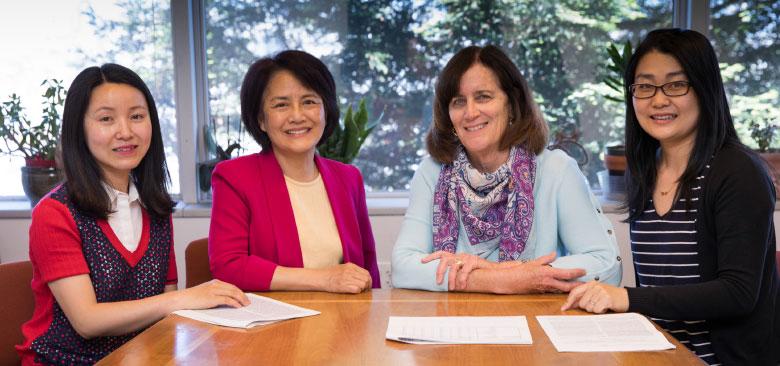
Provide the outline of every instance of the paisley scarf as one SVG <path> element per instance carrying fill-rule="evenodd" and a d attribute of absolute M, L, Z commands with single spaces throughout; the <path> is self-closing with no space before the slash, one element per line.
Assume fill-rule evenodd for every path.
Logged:
<path fill-rule="evenodd" d="M 442 250 L 455 253 L 457 246 L 459 231 L 459 214 L 463 223 L 470 245 L 476 245 L 499 237 L 499 261 L 517 260 L 524 249 L 529 236 L 533 220 L 534 203 L 533 198 L 533 188 L 535 176 L 535 156 L 519 146 L 512 147 L 508 160 L 494 173 L 481 173 L 469 163 L 464 147 L 460 146 L 454 161 L 442 167 L 434 193 L 433 212 L 433 242 L 435 251 Z"/>

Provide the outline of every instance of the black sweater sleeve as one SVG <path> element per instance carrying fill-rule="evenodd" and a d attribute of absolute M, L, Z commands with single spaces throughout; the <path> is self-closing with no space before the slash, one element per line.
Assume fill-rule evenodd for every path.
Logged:
<path fill-rule="evenodd" d="M 775 259 L 768 257 L 769 247 L 774 247 L 774 236 L 773 219 L 775 200 L 774 188 L 759 157 L 737 149 L 723 149 L 713 161 L 711 169 L 704 183 L 702 201 L 697 214 L 697 223 L 700 253 L 700 268 L 704 282 L 695 284 L 663 287 L 628 288 L 629 310 L 655 317 L 680 320 L 725 318 L 745 315 L 753 311 L 756 305 L 763 281 L 767 280 L 767 261 Z"/>

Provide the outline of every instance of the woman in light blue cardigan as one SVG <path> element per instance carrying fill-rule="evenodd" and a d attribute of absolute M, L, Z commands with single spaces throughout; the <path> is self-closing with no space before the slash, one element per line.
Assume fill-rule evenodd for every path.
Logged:
<path fill-rule="evenodd" d="M 439 77 L 434 104 L 434 124 L 427 138 L 429 157 L 424 158 L 412 179 L 410 203 L 392 255 L 392 281 L 394 287 L 438 291 L 460 291 L 504 293 L 567 292 L 581 281 L 597 280 L 616 285 L 621 281 L 620 257 L 613 230 L 574 161 L 561 151 L 546 151 L 547 126 L 540 116 L 527 84 L 511 60 L 496 46 L 472 47 L 459 51 L 448 63 Z"/>

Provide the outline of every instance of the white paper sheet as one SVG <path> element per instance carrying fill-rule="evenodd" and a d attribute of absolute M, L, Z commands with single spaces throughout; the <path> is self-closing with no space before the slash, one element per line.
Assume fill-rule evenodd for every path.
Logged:
<path fill-rule="evenodd" d="M 174 314 L 205 322 L 212 324 L 230 327 L 245 328 L 269 324 L 277 321 L 320 314 L 320 312 L 285 303 L 274 299 L 253 294 L 246 294 L 251 303 L 245 307 L 239 308 L 233 308 L 225 306 L 211 309 L 199 310 L 183 310 L 175 311 Z"/>
<path fill-rule="evenodd" d="M 555 347 L 560 352 L 610 352 L 633 351 L 650 351 L 672 349 L 676 348 L 653 325 L 648 319 L 637 313 L 572 316 L 537 316 L 536 318 Z"/>
<path fill-rule="evenodd" d="M 415 344 L 532 344 L 532 339 L 525 316 L 495 316 L 475 317 L 471 316 L 451 317 L 404 317 L 390 316 L 386 335 L 386 339 Z"/>

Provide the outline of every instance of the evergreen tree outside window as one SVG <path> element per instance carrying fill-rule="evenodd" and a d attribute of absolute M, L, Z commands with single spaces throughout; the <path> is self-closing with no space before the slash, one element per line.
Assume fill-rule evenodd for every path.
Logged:
<path fill-rule="evenodd" d="M 272 1 L 208 0 L 206 4 L 206 45 L 210 117 L 224 134 L 217 139 L 227 141 L 224 130 L 239 131 L 238 93 L 243 75 L 252 60 L 289 48 L 302 49 L 321 58 L 335 75 L 342 104 L 355 103 L 364 97 L 373 116 L 384 111 L 383 122 L 370 136 L 355 163 L 361 169 L 369 191 L 405 191 L 419 161 L 425 155 L 424 136 L 431 123 L 433 90 L 437 74 L 455 51 L 468 45 L 492 43 L 503 47 L 525 74 L 553 131 L 567 123 L 574 123 L 580 130 L 582 143 L 591 155 L 590 163 L 583 168 L 591 182 L 596 182 L 595 173 L 604 168 L 600 156 L 604 146 L 622 141 L 623 106 L 606 100 L 603 96 L 607 89 L 601 82 L 606 70 L 608 42 L 630 40 L 635 43 L 650 29 L 672 26 L 672 1 L 566 1 L 556 2 L 525 0 L 513 1 L 371 1 L 345 0 L 328 2 L 314 1 Z M 241 153 L 256 152 L 259 148 L 247 144 Z"/>
<path fill-rule="evenodd" d="M 780 1 L 753 0 L 741 1 L 710 0 L 711 18 L 710 36 L 721 63 L 721 70 L 736 128 L 742 142 L 755 149 L 759 147 L 757 142 L 751 135 L 751 121 L 758 124 L 769 123 L 780 124 L 780 73 L 776 70 L 780 64 Z M 777 143 L 780 139 L 774 139 L 775 143 L 767 148 L 778 149 Z"/>
<path fill-rule="evenodd" d="M 345 107 L 364 98 L 373 117 L 384 111 L 383 122 L 370 136 L 355 163 L 361 169 L 369 192 L 405 191 L 421 157 L 425 155 L 424 136 L 432 121 L 431 103 L 436 76 L 452 54 L 466 45 L 493 43 L 503 47 L 528 79 L 553 134 L 564 125 L 576 125 L 590 160 L 582 170 L 597 189 L 596 172 L 603 169 L 603 147 L 622 142 L 623 106 L 604 97 L 610 90 L 601 82 L 607 71 L 607 44 L 630 40 L 634 45 L 651 29 L 672 26 L 672 0 L 537 1 L 453 0 L 337 0 L 333 1 L 293 0 L 201 0 L 204 10 L 208 120 L 191 122 L 197 132 L 210 124 L 217 144 L 225 147 L 241 133 L 238 95 L 243 74 L 252 60 L 289 48 L 303 49 L 323 59 L 336 78 L 341 104 Z M 107 62 L 125 64 L 139 73 L 149 83 L 159 108 L 174 192 L 178 192 L 179 161 L 175 112 L 170 3 L 164 0 L 62 0 L 42 6 L 36 1 L 16 2 L 0 5 L 0 34 L 11 34 L 0 57 L 0 100 L 13 93 L 20 94 L 31 119 L 40 113 L 40 80 L 61 77 L 66 85 L 85 66 Z M 710 1 L 711 38 L 717 50 L 738 131 L 745 142 L 751 144 L 749 122 L 758 118 L 779 120 L 778 51 L 780 0 Z M 20 159 L 0 157 L 0 198 L 21 197 Z M 259 151 L 250 138 L 243 137 L 240 155 Z"/>

